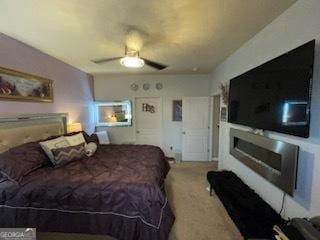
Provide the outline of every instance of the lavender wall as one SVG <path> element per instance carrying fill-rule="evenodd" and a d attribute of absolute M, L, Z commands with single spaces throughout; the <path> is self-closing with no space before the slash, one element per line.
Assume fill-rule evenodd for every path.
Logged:
<path fill-rule="evenodd" d="M 40 113 L 60 113 L 65 112 L 69 113 L 69 122 L 81 122 L 85 131 L 92 132 L 94 127 L 92 110 L 93 96 L 93 79 L 87 74 L 73 67 L 21 42 L 0 33 L 0 66 L 36 75 L 54 80 L 54 103 L 36 103 L 26 102 L 0 101 L 0 115 L 7 114 Z"/>

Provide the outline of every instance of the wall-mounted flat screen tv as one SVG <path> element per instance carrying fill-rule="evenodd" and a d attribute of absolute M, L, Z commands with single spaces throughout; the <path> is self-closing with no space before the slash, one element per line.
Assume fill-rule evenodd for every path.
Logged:
<path fill-rule="evenodd" d="M 232 123 L 248 126 L 253 128 L 273 131 L 308 138 L 309 136 L 311 93 L 314 60 L 315 44 L 315 39 L 295 49 L 272 60 L 249 71 L 239 76 L 234 78 L 230 81 L 229 98 L 228 121 Z"/>

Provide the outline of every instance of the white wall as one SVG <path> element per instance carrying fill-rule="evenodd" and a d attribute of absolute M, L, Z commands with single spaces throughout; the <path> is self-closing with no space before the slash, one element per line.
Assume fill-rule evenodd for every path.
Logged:
<path fill-rule="evenodd" d="M 286 197 L 286 216 L 292 217 L 297 216 L 307 216 L 320 215 L 320 124 L 320 28 L 320 0 L 300 0 L 291 7 L 259 33 L 245 44 L 212 72 L 212 87 L 211 92 L 215 93 L 219 92 L 218 87 L 219 82 L 226 82 L 230 79 L 241 74 L 306 42 L 313 39 L 317 40 L 313 88 L 312 95 L 311 135 L 309 139 L 300 138 L 271 132 L 267 133 L 268 137 L 299 145 L 300 147 L 300 154 L 298 172 L 298 186 L 294 198 Z M 229 169 L 235 172 L 277 210 L 280 210 L 283 193 L 273 185 L 243 165 L 229 154 L 229 131 L 230 127 L 240 127 L 226 123 L 221 123 L 220 139 L 221 139 L 219 160 L 221 169 Z"/>
<path fill-rule="evenodd" d="M 173 156 L 173 151 L 170 150 L 171 145 L 173 149 L 181 149 L 181 122 L 172 122 L 172 100 L 179 99 L 185 96 L 208 96 L 210 91 L 210 80 L 208 75 L 192 74 L 190 75 L 98 75 L 94 76 L 94 87 L 95 99 L 96 101 L 117 100 L 124 100 L 128 99 L 132 101 L 134 107 L 134 99 L 137 97 L 161 97 L 163 102 L 163 142 L 163 149 L 168 156 Z M 134 141 L 135 135 L 134 126 L 132 127 L 109 127 L 108 130 L 112 143 L 122 143 L 128 141 Z M 139 86 L 139 90 L 135 92 L 130 89 L 131 83 L 137 83 Z M 151 83 L 151 89 L 145 92 L 142 88 L 143 83 Z M 159 82 L 163 83 L 163 89 L 159 91 L 155 89 L 155 84 Z"/>

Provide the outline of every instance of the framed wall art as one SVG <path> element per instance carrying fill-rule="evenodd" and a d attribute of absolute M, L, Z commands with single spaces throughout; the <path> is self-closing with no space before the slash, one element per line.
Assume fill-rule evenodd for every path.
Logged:
<path fill-rule="evenodd" d="M 49 102 L 49 103 L 53 102 L 54 97 L 53 94 L 53 80 L 13 70 L 0 67 L 0 100 L 28 101 L 43 102 Z"/>
<path fill-rule="evenodd" d="M 181 123 L 182 119 L 182 100 L 173 100 L 173 104 L 172 121 L 180 121 Z"/>

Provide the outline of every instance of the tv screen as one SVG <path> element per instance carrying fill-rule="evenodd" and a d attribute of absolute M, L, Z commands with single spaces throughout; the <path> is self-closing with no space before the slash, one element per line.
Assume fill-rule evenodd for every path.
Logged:
<path fill-rule="evenodd" d="M 256 68 L 249 71 L 235 78 L 230 81 L 229 100 L 228 121 L 232 123 L 244 125 L 258 129 L 269 130 L 278 132 L 307 138 L 309 135 L 310 113 L 311 93 L 315 45 L 315 41 L 313 40 Z"/>

